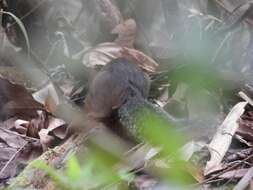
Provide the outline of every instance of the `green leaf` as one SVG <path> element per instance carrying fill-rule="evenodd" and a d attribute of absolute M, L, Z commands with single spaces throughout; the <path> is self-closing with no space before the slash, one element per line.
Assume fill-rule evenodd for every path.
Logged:
<path fill-rule="evenodd" d="M 75 156 L 72 156 L 68 161 L 66 165 L 67 169 L 66 168 L 66 173 L 69 181 L 72 181 L 73 183 L 78 180 L 80 179 L 81 175 L 81 171 L 80 167 L 81 168 L 77 159 Z"/>

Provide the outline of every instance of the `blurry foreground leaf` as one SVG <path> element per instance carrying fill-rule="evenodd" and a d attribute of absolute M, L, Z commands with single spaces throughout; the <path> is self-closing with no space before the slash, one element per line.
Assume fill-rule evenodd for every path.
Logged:
<path fill-rule="evenodd" d="M 169 181 L 174 181 L 178 182 L 182 184 L 190 181 L 189 175 L 186 170 L 186 162 L 183 161 L 180 154 L 178 150 L 179 150 L 182 145 L 182 141 L 183 137 L 178 134 L 175 130 L 175 126 L 166 119 L 156 114 L 152 113 L 152 111 L 146 109 L 142 110 L 138 113 L 138 117 L 137 125 L 140 130 L 140 132 L 144 139 L 148 142 L 154 147 L 163 147 L 160 153 L 161 159 L 167 158 L 169 162 L 169 168 L 165 170 L 161 171 L 156 171 L 161 177 L 165 177 Z"/>
<path fill-rule="evenodd" d="M 73 180 L 72 181 L 74 184 L 75 182 L 81 174 L 81 168 L 76 157 L 72 156 L 68 161 L 66 167 L 67 167 L 66 169 L 66 173 L 69 180 Z"/>
<path fill-rule="evenodd" d="M 115 169 L 114 170 L 115 165 L 119 160 L 114 156 L 109 153 L 96 145 L 92 144 L 90 148 L 90 152 L 86 156 L 85 163 L 81 166 L 75 156 L 73 156 L 67 161 L 66 168 L 63 172 L 59 172 L 42 162 L 34 162 L 34 166 L 46 172 L 51 178 L 58 187 L 62 189 L 66 189 L 71 190 L 97 188 L 104 187 L 110 185 L 116 184 L 124 180 L 130 180 L 131 175 L 127 175 L 127 173 L 123 171 L 119 172 Z"/>

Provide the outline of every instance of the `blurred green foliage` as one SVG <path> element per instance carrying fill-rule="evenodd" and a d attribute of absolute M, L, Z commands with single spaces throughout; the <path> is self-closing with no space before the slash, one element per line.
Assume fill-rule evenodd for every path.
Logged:
<path fill-rule="evenodd" d="M 193 180 L 189 175 L 186 170 L 187 163 L 183 161 L 180 154 L 178 150 L 182 147 L 183 143 L 183 136 L 176 131 L 176 127 L 165 118 L 161 117 L 158 115 L 153 113 L 151 110 L 146 109 L 141 111 L 137 114 L 139 114 L 137 124 L 141 134 L 146 141 L 154 147 L 160 147 L 162 148 L 158 155 L 155 159 L 162 159 L 166 158 L 169 162 L 169 169 L 164 169 L 160 171 L 156 171 L 156 175 L 166 180 L 171 181 L 177 182 L 180 184 L 184 184 Z"/>
<path fill-rule="evenodd" d="M 89 151 L 85 156 L 84 164 L 82 166 L 74 155 L 67 161 L 64 171 L 57 171 L 43 163 L 39 162 L 35 163 L 36 167 L 46 172 L 60 189 L 79 190 L 102 188 L 111 187 L 124 184 L 127 184 L 119 187 L 123 189 L 134 179 L 135 173 L 116 167 L 116 165 L 123 162 L 124 158 L 113 154 L 104 149 L 95 142 L 89 141 L 88 146 Z M 167 159 L 169 167 L 160 170 L 156 168 L 150 172 L 161 179 L 176 182 L 180 184 L 184 184 L 190 180 L 192 180 L 186 170 L 186 163 L 181 160 L 178 150 L 182 145 L 182 137 L 173 130 L 173 127 L 167 120 L 155 115 L 149 110 L 143 110 L 138 113 L 138 119 L 137 124 L 141 134 L 147 143 L 148 143 L 154 147 L 162 147 L 162 149 L 155 159 Z M 106 142 L 110 144 L 114 142 Z"/>

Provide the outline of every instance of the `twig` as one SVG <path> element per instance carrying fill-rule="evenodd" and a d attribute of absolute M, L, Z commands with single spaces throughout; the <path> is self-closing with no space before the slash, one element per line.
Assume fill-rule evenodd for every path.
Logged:
<path fill-rule="evenodd" d="M 1 126 L 0 129 L 1 130 L 7 133 L 21 137 L 30 142 L 35 142 L 40 140 L 38 139 L 24 135 L 20 134 L 10 130 L 2 128 Z"/>
<path fill-rule="evenodd" d="M 86 2 L 82 1 L 81 0 L 82 5 L 80 11 L 78 11 L 78 13 L 76 17 L 72 22 L 73 25 L 76 26 L 81 17 L 81 16 L 85 9 L 85 5 L 83 4 Z"/>
<path fill-rule="evenodd" d="M 13 154 L 13 155 L 8 161 L 5 165 L 1 170 L 0 172 L 0 176 L 2 176 L 3 173 L 10 164 L 16 157 L 21 151 L 28 143 L 27 141 L 26 143 L 15 152 L 15 154 Z"/>
<path fill-rule="evenodd" d="M 221 51 L 225 44 L 229 39 L 230 38 L 232 33 L 230 32 L 227 34 L 226 35 L 224 39 L 223 39 L 215 53 L 213 59 L 212 57 L 212 62 L 213 64 L 216 60 Z"/>
<path fill-rule="evenodd" d="M 248 95 L 241 91 L 238 93 L 240 97 L 246 101 L 252 106 L 253 106 L 253 101 Z"/>
<path fill-rule="evenodd" d="M 229 9 L 224 3 L 219 0 L 214 0 L 219 6 L 229 14 L 231 14 L 229 15 L 233 14 L 234 10 L 235 10 L 241 6 L 237 7 L 233 7 L 230 5 L 229 4 Z M 242 16 L 244 17 L 240 20 L 242 20 L 251 26 L 253 26 L 253 20 L 249 18 L 248 19 L 246 14 L 246 17 Z M 251 2 L 246 2 L 249 3 L 253 3 Z M 244 4 L 246 4 L 245 2 Z"/>
<path fill-rule="evenodd" d="M 205 180 L 200 183 L 196 184 L 198 185 L 201 185 L 209 183 L 213 180 L 214 180 L 223 174 L 230 170 L 234 169 L 239 166 L 242 162 L 245 162 L 250 159 L 253 158 L 253 154 L 244 159 L 240 162 L 237 163 L 232 166 L 229 167 L 220 173 L 217 174 Z"/>

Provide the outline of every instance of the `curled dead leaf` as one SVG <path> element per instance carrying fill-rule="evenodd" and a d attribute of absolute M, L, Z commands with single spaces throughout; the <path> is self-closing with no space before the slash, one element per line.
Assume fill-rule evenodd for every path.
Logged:
<path fill-rule="evenodd" d="M 27 128 L 27 136 L 37 138 L 39 137 L 39 131 L 43 129 L 48 127 L 48 118 L 47 113 L 43 112 L 40 112 L 38 117 L 31 120 L 28 125 Z"/>
<path fill-rule="evenodd" d="M 64 139 L 66 137 L 67 133 L 66 122 L 63 120 L 59 118 L 56 118 L 52 117 L 51 119 L 50 117 L 49 124 L 48 128 L 49 132 L 53 133 L 53 135 L 61 139 Z"/>
<path fill-rule="evenodd" d="M 66 122 L 63 120 L 58 118 L 50 117 L 48 121 L 48 127 L 46 128 L 41 129 L 38 133 L 40 140 L 41 143 L 44 150 L 51 146 L 57 138 L 60 139 L 64 139 L 67 135 L 67 129 Z"/>
<path fill-rule="evenodd" d="M 154 73 L 158 65 L 153 59 L 142 52 L 138 50 L 130 48 L 119 46 L 118 44 L 114 43 L 102 43 L 104 44 L 100 44 L 85 54 L 83 60 L 83 64 L 89 67 L 94 67 L 99 65 L 102 66 L 106 65 L 108 63 L 114 59 L 119 58 L 125 58 L 132 62 L 136 64 L 141 68 L 148 73 Z"/>
<path fill-rule="evenodd" d="M 56 108 L 60 103 L 60 99 L 58 95 L 58 93 L 56 89 L 52 83 L 49 83 L 49 84 L 40 90 L 34 93 L 33 95 L 34 99 L 41 103 L 41 104 L 45 105 L 45 109 L 49 112 L 53 114 L 56 109 Z"/>
<path fill-rule="evenodd" d="M 15 131 L 16 131 L 20 134 L 26 135 L 27 133 L 27 127 L 29 124 L 29 122 L 25 120 L 21 120 L 19 119 L 14 122 Z"/>
<path fill-rule="evenodd" d="M 40 142 L 42 146 L 44 151 L 46 151 L 48 147 L 50 147 L 51 142 L 54 140 L 54 137 L 48 135 L 48 131 L 47 129 L 43 129 L 39 132 Z"/>

